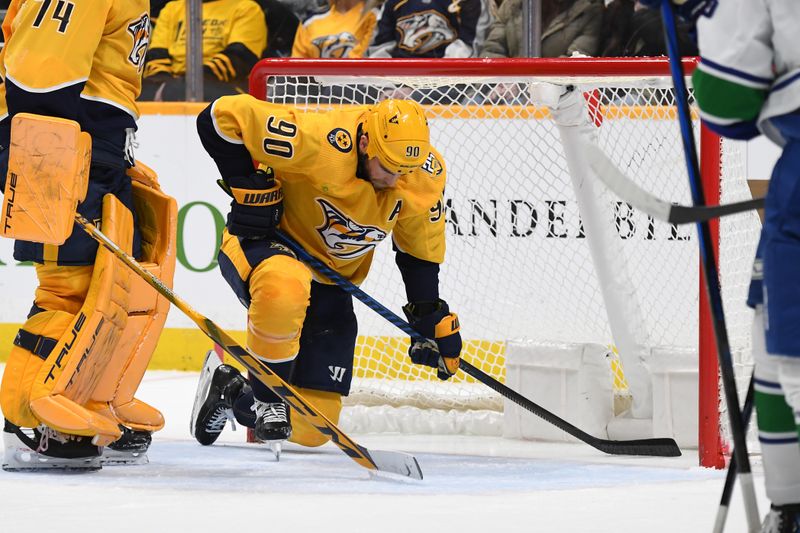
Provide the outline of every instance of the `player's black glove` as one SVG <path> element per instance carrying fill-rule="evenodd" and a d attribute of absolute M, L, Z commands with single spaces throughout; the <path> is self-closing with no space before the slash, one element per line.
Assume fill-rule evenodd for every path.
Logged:
<path fill-rule="evenodd" d="M 276 182 L 272 168 L 265 170 L 258 170 L 248 176 L 242 176 L 230 177 L 225 180 L 225 185 L 233 199 L 227 221 L 228 230 L 230 234 L 247 238 L 259 238 L 271 236 L 279 224 L 283 213 L 283 194 L 280 183 Z"/>
<path fill-rule="evenodd" d="M 446 302 L 440 299 L 435 302 L 417 303 L 410 303 L 402 308 L 410 324 L 415 330 L 428 339 L 427 341 L 413 340 L 409 350 L 409 355 L 412 362 L 436 368 L 439 379 L 446 380 L 456 373 L 460 364 L 460 354 L 462 347 L 458 317 L 455 313 L 451 313 Z"/>

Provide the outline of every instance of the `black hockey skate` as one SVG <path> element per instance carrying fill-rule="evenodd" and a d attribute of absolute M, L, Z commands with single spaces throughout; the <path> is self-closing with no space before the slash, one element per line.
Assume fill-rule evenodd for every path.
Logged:
<path fill-rule="evenodd" d="M 104 448 L 101 460 L 103 465 L 122 465 L 145 464 L 149 462 L 147 451 L 152 441 L 151 432 L 134 430 L 130 428 L 120 425 L 122 436 L 117 440 Z"/>
<path fill-rule="evenodd" d="M 762 526 L 761 533 L 795 533 L 800 532 L 800 503 L 791 505 L 777 506 L 773 505 L 766 517 Z"/>
<path fill-rule="evenodd" d="M 92 438 L 61 433 L 43 425 L 33 429 L 23 429 L 6 420 L 3 429 L 4 452 L 2 469 L 8 471 L 35 471 L 48 470 L 93 471 L 101 469 L 102 448 L 91 443 Z"/>
<path fill-rule="evenodd" d="M 190 432 L 201 445 L 210 445 L 215 442 L 223 430 L 227 421 L 231 420 L 234 429 L 233 401 L 239 396 L 246 385 L 246 380 L 237 369 L 229 365 L 222 364 L 215 352 L 210 351 L 207 355 L 201 374 L 195 398 L 190 425 Z"/>
<path fill-rule="evenodd" d="M 257 441 L 267 443 L 275 455 L 277 460 L 279 460 L 283 441 L 287 440 L 291 435 L 292 431 L 289 414 L 289 410 L 284 402 L 280 401 L 272 403 L 263 402 L 256 399 L 252 408 L 255 411 L 256 417 L 254 432 L 254 436 Z"/>

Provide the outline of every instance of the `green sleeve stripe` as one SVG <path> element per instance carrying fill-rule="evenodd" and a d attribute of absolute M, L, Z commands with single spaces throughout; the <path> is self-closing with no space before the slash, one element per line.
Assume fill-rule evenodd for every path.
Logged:
<path fill-rule="evenodd" d="M 783 395 L 774 395 L 756 391 L 755 394 L 755 403 L 757 410 L 758 429 L 763 432 L 774 433 L 779 433 L 792 432 L 797 430 L 792 409 L 787 404 Z"/>
<path fill-rule="evenodd" d="M 692 77 L 696 100 L 703 111 L 708 114 L 723 119 L 729 119 L 739 121 L 750 121 L 755 120 L 760 112 L 768 93 L 767 89 L 757 89 L 737 84 L 712 75 L 697 68 Z"/>

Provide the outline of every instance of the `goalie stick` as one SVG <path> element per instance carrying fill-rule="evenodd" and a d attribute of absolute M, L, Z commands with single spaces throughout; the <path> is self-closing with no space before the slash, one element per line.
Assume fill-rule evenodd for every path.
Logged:
<path fill-rule="evenodd" d="M 635 208 L 659 220 L 675 224 L 697 223 L 720 217 L 763 208 L 765 201 L 764 197 L 738 202 L 714 206 L 687 206 L 674 204 L 658 198 L 646 191 L 620 170 L 598 146 L 586 141 L 584 148 L 587 154 L 590 166 L 599 179 L 613 192 L 621 199 Z"/>
<path fill-rule="evenodd" d="M 671 457 L 680 456 L 681 452 L 676 442 L 669 438 L 656 438 L 619 441 L 603 439 L 590 435 L 515 391 L 461 358 L 460 368 L 466 373 L 503 396 L 583 442 L 605 453 L 616 455 L 638 455 Z M 345 278 L 308 253 L 303 247 L 282 232 L 278 232 L 279 238 L 303 261 L 407 334 L 415 340 L 426 340 L 407 322 Z"/>
<path fill-rule="evenodd" d="M 195 310 L 154 275 L 145 269 L 132 257 L 125 252 L 82 215 L 76 213 L 75 221 L 84 231 L 110 251 L 118 258 L 194 322 L 212 340 L 219 345 L 249 372 L 291 406 L 292 410 L 304 417 L 317 430 L 328 437 L 347 455 L 362 467 L 379 472 L 387 472 L 420 480 L 424 477 L 415 457 L 405 453 L 386 451 L 371 451 L 355 442 L 260 360 L 239 344 L 228 334 L 209 319 Z"/>

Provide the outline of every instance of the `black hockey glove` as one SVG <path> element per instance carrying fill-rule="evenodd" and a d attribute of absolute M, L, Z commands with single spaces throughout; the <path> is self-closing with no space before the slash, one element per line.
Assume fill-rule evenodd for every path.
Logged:
<path fill-rule="evenodd" d="M 265 171 L 260 169 L 248 176 L 239 176 L 227 178 L 225 185 L 233 198 L 227 220 L 227 226 L 230 234 L 247 238 L 260 238 L 272 236 L 279 224 L 283 213 L 283 194 L 280 183 L 275 181 L 273 170 L 269 168 Z"/>
<path fill-rule="evenodd" d="M 402 308 L 410 324 L 415 330 L 428 339 L 427 341 L 413 340 L 409 350 L 409 355 L 413 363 L 429 366 L 437 369 L 437 376 L 442 380 L 446 380 L 456 373 L 460 364 L 460 356 L 462 345 L 459 322 L 456 314 L 450 312 L 447 303 L 440 299 L 435 302 L 417 303 L 410 303 Z"/>

